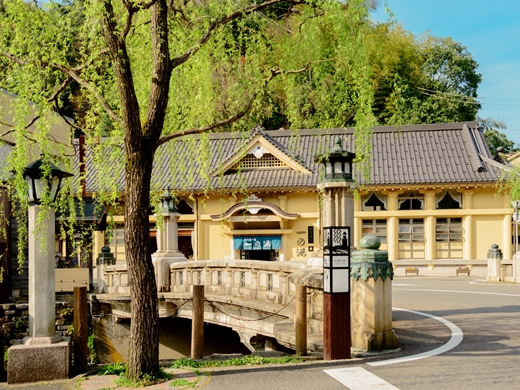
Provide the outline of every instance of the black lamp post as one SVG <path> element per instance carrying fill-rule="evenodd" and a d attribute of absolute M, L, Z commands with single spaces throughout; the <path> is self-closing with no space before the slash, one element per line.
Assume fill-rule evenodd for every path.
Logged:
<path fill-rule="evenodd" d="M 62 179 L 73 176 L 72 174 L 61 170 L 51 163 L 50 166 L 50 175 L 48 176 L 41 170 L 44 165 L 42 159 L 38 159 L 27 166 L 24 171 L 24 177 L 28 185 L 29 205 L 39 205 L 44 194 L 48 192 L 51 202 L 55 201 L 61 185 Z"/>

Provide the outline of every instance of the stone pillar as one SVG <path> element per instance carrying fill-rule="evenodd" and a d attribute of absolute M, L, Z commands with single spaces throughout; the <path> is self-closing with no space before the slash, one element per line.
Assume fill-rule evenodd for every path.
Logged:
<path fill-rule="evenodd" d="M 520 283 L 520 255 L 519 253 L 515 253 L 515 254 L 513 257 L 513 282 L 516 283 Z"/>
<path fill-rule="evenodd" d="M 164 230 L 158 229 L 157 236 L 158 251 L 152 255 L 152 259 L 154 266 L 158 292 L 165 292 L 170 291 L 171 282 L 170 269 L 170 265 L 174 263 L 187 261 L 186 257 L 178 250 L 178 227 L 177 220 L 180 215 L 179 213 L 164 213 Z"/>
<path fill-rule="evenodd" d="M 55 215 L 54 210 L 49 208 L 45 211 L 39 206 L 31 206 L 29 209 L 29 239 L 28 237 L 29 266 L 29 337 L 33 338 L 44 337 L 50 338 L 55 337 L 55 262 L 54 257 Z M 39 212 L 47 212 L 46 221 L 38 225 Z"/>
<path fill-rule="evenodd" d="M 70 355 L 70 338 L 56 335 L 55 328 L 55 262 L 54 258 L 55 214 L 53 207 L 46 210 L 39 206 L 30 206 L 28 211 L 29 215 L 29 224 L 28 228 L 29 236 L 29 337 L 24 338 L 22 344 L 14 345 L 9 349 L 8 372 L 8 384 L 68 378 L 71 362 Z M 47 212 L 43 222 L 38 222 L 40 212 Z"/>
<path fill-rule="evenodd" d="M 488 268 L 487 281 L 494 282 L 500 282 L 500 261 L 502 260 L 503 256 L 502 252 L 497 244 L 493 244 L 488 252 L 487 256 L 488 260 Z"/>
<path fill-rule="evenodd" d="M 96 260 L 97 278 L 97 287 L 96 289 L 98 293 L 107 293 L 107 285 L 104 276 L 104 272 L 105 266 L 116 265 L 116 260 L 114 254 L 110 252 L 110 246 L 104 246 L 98 256 Z"/>
<path fill-rule="evenodd" d="M 379 351 L 398 348 L 398 338 L 395 334 L 392 327 L 392 286 L 393 272 L 392 263 L 388 261 L 388 253 L 379 249 L 381 242 L 375 235 L 366 235 L 361 239 L 359 244 L 361 249 L 353 252 L 351 264 L 351 298 L 352 306 L 351 310 L 352 324 L 352 347 L 364 351 Z"/>

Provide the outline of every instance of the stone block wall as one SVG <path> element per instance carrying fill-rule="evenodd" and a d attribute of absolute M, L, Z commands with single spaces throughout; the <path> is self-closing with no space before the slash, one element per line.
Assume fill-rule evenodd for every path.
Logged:
<path fill-rule="evenodd" d="M 28 303 L 5 303 L 0 305 L 0 326 L 2 326 L 4 333 L 4 346 L 8 347 L 22 340 L 23 338 L 28 336 L 29 312 Z M 56 301 L 56 335 L 67 336 L 69 329 L 73 323 L 73 302 L 68 300 Z"/>

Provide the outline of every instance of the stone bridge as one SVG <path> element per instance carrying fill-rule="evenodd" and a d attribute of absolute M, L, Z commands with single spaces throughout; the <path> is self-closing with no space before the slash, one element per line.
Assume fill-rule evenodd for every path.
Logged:
<path fill-rule="evenodd" d="M 283 349 L 283 347 L 295 349 L 295 330 L 294 326 L 296 291 L 296 284 L 303 284 L 307 286 L 307 310 L 308 336 L 307 347 L 309 351 L 321 351 L 323 343 L 323 281 L 321 264 L 313 267 L 311 261 L 306 264 L 290 262 L 274 262 L 250 260 L 229 260 L 225 261 L 188 261 L 171 264 L 167 291 L 159 292 L 159 318 L 176 317 L 191 319 L 192 313 L 192 285 L 205 285 L 204 322 L 229 327 L 238 333 L 241 341 L 250 351 Z M 95 318 L 111 318 L 114 323 L 128 322 L 130 315 L 130 304 L 128 280 L 126 265 L 113 265 L 104 267 L 105 293 L 92 295 L 95 311 L 99 313 Z"/>

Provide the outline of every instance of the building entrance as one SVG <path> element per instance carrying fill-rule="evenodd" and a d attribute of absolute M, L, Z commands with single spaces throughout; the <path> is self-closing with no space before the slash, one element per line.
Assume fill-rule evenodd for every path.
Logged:
<path fill-rule="evenodd" d="M 257 260 L 270 261 L 274 261 L 278 260 L 278 251 L 272 250 L 241 250 L 240 253 L 240 258 L 244 260 Z"/>
<path fill-rule="evenodd" d="M 234 250 L 240 250 L 240 259 L 249 260 L 247 259 L 255 260 L 274 261 L 278 260 L 278 252 L 281 246 L 281 236 L 234 236 Z"/>

